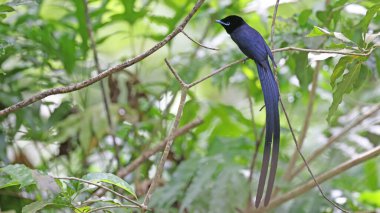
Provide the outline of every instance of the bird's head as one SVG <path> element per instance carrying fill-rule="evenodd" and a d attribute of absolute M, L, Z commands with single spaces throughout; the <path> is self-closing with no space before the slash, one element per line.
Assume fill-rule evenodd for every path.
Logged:
<path fill-rule="evenodd" d="M 228 16 L 220 20 L 216 20 L 216 22 L 220 24 L 224 27 L 228 34 L 230 34 L 236 29 L 246 23 L 245 22 L 241 17 L 240 17 L 236 15 L 230 15 L 232 16 Z"/>

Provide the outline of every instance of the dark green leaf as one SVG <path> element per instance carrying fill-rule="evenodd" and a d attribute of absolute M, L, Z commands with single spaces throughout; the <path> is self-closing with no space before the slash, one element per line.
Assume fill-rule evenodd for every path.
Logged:
<path fill-rule="evenodd" d="M 300 26 L 305 26 L 307 24 L 309 17 L 312 13 L 312 10 L 310 9 L 306 9 L 308 10 L 303 10 L 300 14 L 298 18 L 298 22 Z"/>
<path fill-rule="evenodd" d="M 343 74 L 345 69 L 346 69 L 347 65 L 351 63 L 354 58 L 350 56 L 346 56 L 341 58 L 340 58 L 339 62 L 336 65 L 330 78 L 330 84 L 332 88 L 335 88 L 335 83 L 338 78 Z"/>
<path fill-rule="evenodd" d="M 353 67 L 348 73 L 344 75 L 342 81 L 339 82 L 334 92 L 333 93 L 333 102 L 330 107 L 327 120 L 330 121 L 333 116 L 334 116 L 337 109 L 342 100 L 344 94 L 347 94 L 351 92 L 354 87 L 355 86 L 353 85 L 357 83 L 357 81 L 361 81 L 361 79 L 359 79 L 361 64 L 359 61 L 355 61 Z"/>
<path fill-rule="evenodd" d="M 11 12 L 15 11 L 14 8 L 5 4 L 1 4 L 0 7 L 0 13 L 3 12 Z"/>
<path fill-rule="evenodd" d="M 308 68 L 308 53 L 299 52 L 301 53 L 297 53 L 293 54 L 296 62 L 295 65 L 295 73 L 299 81 L 300 85 L 302 89 L 306 90 L 312 79 L 312 74 Z"/>

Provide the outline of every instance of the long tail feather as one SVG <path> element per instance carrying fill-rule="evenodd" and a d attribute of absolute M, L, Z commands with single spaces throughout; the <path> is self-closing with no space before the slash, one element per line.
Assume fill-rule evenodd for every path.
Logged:
<path fill-rule="evenodd" d="M 257 63 L 257 67 L 264 96 L 264 100 L 266 108 L 266 131 L 265 144 L 262 165 L 258 186 L 255 204 L 256 208 L 259 206 L 262 198 L 266 180 L 269 166 L 269 162 L 271 159 L 271 165 L 268 183 L 267 187 L 267 191 L 265 197 L 264 205 L 266 206 L 269 202 L 271 195 L 275 178 L 277 167 L 279 148 L 279 141 L 280 133 L 278 104 L 279 96 L 278 88 L 272 72 L 270 68 L 268 60 L 264 65 Z M 273 141 L 273 145 L 272 156 L 270 160 L 271 150 L 271 145 Z"/>
<path fill-rule="evenodd" d="M 272 72 L 271 71 L 267 73 L 272 78 L 270 82 L 272 87 L 272 91 L 276 91 L 276 95 L 273 96 L 274 106 L 273 105 L 274 125 L 273 145 L 272 152 L 271 161 L 271 165 L 267 188 L 264 202 L 264 206 L 267 206 L 270 200 L 274 184 L 278 161 L 279 149 L 280 129 L 279 120 L 278 99 L 279 101 L 278 87 L 275 80 Z"/>

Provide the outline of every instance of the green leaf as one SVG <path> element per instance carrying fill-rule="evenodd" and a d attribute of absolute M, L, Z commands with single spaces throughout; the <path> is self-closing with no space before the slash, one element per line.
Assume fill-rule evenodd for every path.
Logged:
<path fill-rule="evenodd" d="M 15 11 L 14 8 L 5 4 L 1 4 L 0 7 L 0 13 L 3 12 L 11 12 Z"/>
<path fill-rule="evenodd" d="M 362 29 L 361 30 L 362 32 L 366 32 L 368 31 L 368 27 L 372 19 L 380 8 L 380 4 L 376 4 L 367 10 L 366 14 L 360 22 L 359 21 L 358 27 Z"/>
<path fill-rule="evenodd" d="M 50 202 L 52 201 L 38 201 L 34 202 L 23 207 L 22 209 L 22 213 L 35 213 L 47 206 L 49 205 L 53 205 L 54 204 Z"/>
<path fill-rule="evenodd" d="M 75 47 L 75 39 L 71 38 L 67 33 L 60 38 L 59 43 L 60 57 L 66 71 L 70 74 L 73 72 L 75 65 L 76 58 Z"/>
<path fill-rule="evenodd" d="M 370 160 L 364 163 L 364 167 L 365 183 L 368 188 L 372 190 L 376 190 L 378 187 L 379 182 L 378 180 L 379 174 L 377 166 L 377 162 L 376 159 L 372 159 L 374 160 Z"/>
<path fill-rule="evenodd" d="M 35 184 L 35 180 L 33 178 L 31 170 L 24 165 L 18 164 L 14 164 L 16 165 L 9 165 L 0 169 L 0 174 L 3 173 L 3 175 L 1 175 L 0 182 L 0 188 L 3 188 L 11 186 L 20 185 L 20 188 Z M 7 183 L 6 179 L 7 180 L 9 181 Z"/>
<path fill-rule="evenodd" d="M 308 37 L 314 37 L 327 35 L 331 35 L 331 33 L 327 30 L 324 29 L 317 26 L 314 26 L 313 30 L 307 35 L 305 36 Z"/>
<path fill-rule="evenodd" d="M 298 18 L 298 22 L 300 26 L 305 26 L 307 23 L 309 18 L 312 13 L 312 10 L 310 9 L 306 9 L 308 10 L 303 10 L 300 14 Z"/>
<path fill-rule="evenodd" d="M 297 53 L 293 54 L 296 62 L 295 65 L 295 73 L 299 81 L 300 85 L 302 89 L 306 90 L 312 79 L 312 74 L 308 68 L 308 55 L 309 54 L 300 52 L 301 53 Z"/>
<path fill-rule="evenodd" d="M 334 68 L 333 72 L 330 78 L 330 84 L 333 89 L 335 87 L 335 83 L 337 79 L 341 76 L 349 63 L 351 63 L 354 58 L 350 56 L 341 57 L 339 61 Z"/>
<path fill-rule="evenodd" d="M 357 81 L 353 84 L 354 89 L 359 89 L 363 84 L 367 78 L 371 71 L 369 69 L 365 64 L 362 64 L 360 71 L 360 73 L 358 79 L 361 79 Z"/>
<path fill-rule="evenodd" d="M 132 195 L 136 198 L 137 198 L 133 188 L 125 181 L 119 177 L 109 173 L 90 173 L 86 175 L 81 179 L 92 181 L 90 182 L 102 182 L 111 184 L 119 187 L 123 189 Z"/>
<path fill-rule="evenodd" d="M 380 190 L 376 190 L 378 191 L 365 192 L 361 193 L 359 199 L 360 201 L 374 205 L 378 207 L 380 207 Z"/>
<path fill-rule="evenodd" d="M 358 59 L 354 64 L 353 69 L 348 71 L 348 73 L 344 75 L 342 81 L 340 81 L 337 85 L 336 89 L 333 93 L 333 102 L 330 107 L 327 120 L 330 121 L 332 117 L 336 111 L 339 105 L 342 101 L 343 95 L 346 94 L 350 93 L 354 87 L 354 86 L 357 82 L 362 80 L 358 78 L 360 73 L 361 63 Z"/>
<path fill-rule="evenodd" d="M 85 213 L 90 211 L 91 209 L 91 207 L 89 206 L 82 206 L 84 207 L 76 208 L 75 211 L 77 213 Z"/>

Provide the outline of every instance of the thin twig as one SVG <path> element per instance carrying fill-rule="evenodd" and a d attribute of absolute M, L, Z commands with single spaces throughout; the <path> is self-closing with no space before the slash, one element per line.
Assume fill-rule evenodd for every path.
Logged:
<path fill-rule="evenodd" d="M 177 137 L 182 135 L 188 132 L 192 129 L 200 125 L 203 121 L 202 119 L 195 119 L 197 120 L 193 121 L 174 132 L 173 135 L 170 136 L 163 140 L 162 142 L 151 149 L 144 151 L 140 156 L 130 163 L 128 165 L 125 169 L 120 170 L 117 174 L 119 177 L 123 177 L 129 174 L 137 168 L 144 162 L 159 151 L 163 150 L 168 141 L 173 140 Z"/>
<path fill-rule="evenodd" d="M 354 158 L 349 160 L 330 170 L 316 177 L 317 182 L 321 183 L 334 177 L 359 164 L 376 157 L 380 155 L 380 145 L 374 148 L 357 156 Z M 284 194 L 279 196 L 271 201 L 268 206 L 264 209 L 259 209 L 262 210 L 267 211 L 280 205 L 310 190 L 316 186 L 316 182 L 313 180 L 311 180 L 306 183 Z"/>
<path fill-rule="evenodd" d="M 219 73 L 232 66 L 240 63 L 248 59 L 246 58 L 242 58 L 244 59 L 240 59 L 231 63 L 227 64 L 223 66 L 218 69 L 214 70 L 213 72 L 206 76 L 201 79 L 200 79 L 189 84 L 188 83 L 188 88 L 190 88 L 198 84 Z"/>
<path fill-rule="evenodd" d="M 298 138 L 298 143 L 299 149 L 302 149 L 303 143 L 307 133 L 309 126 L 313 110 L 314 102 L 316 94 L 316 90 L 318 85 L 318 78 L 322 63 L 318 61 L 314 72 L 311 89 L 310 92 L 308 105 L 305 117 L 303 126 L 300 134 Z M 289 179 L 291 175 L 297 160 L 298 154 L 297 150 L 294 150 L 290 161 L 285 172 L 284 177 L 283 175 L 284 180 L 290 181 L 292 179 Z"/>
<path fill-rule="evenodd" d="M 117 169 L 121 168 L 120 167 L 120 162 L 119 151 L 118 146 L 116 142 L 116 136 L 115 138 L 114 128 L 108 102 L 104 84 L 103 80 L 100 80 L 100 85 L 103 102 L 106 114 L 107 122 L 109 127 L 115 154 L 115 158 L 117 163 Z M 98 54 L 95 40 L 93 34 L 93 29 L 89 13 L 88 4 L 86 0 L 82 0 L 84 5 L 84 12 L 86 20 L 86 25 L 88 37 L 90 38 L 92 53 L 93 51 L 93 57 L 98 75 L 102 72 L 99 61 L 98 56 Z M 110 168 L 112 167 L 108 167 L 106 168 Z"/>
<path fill-rule="evenodd" d="M 86 180 L 74 177 L 59 177 L 51 176 L 55 179 L 68 180 L 74 180 L 85 183 L 96 186 L 112 193 L 119 197 L 124 199 L 134 204 L 140 208 L 143 209 L 147 209 L 146 206 L 142 205 L 135 201 L 113 190 L 100 184 L 96 183 Z"/>
<path fill-rule="evenodd" d="M 275 6 L 273 16 L 271 28 L 270 41 L 271 39 L 271 49 L 274 49 L 274 42 L 273 38 L 275 29 L 275 25 L 277 14 L 279 4 L 280 0 L 277 0 Z"/>
<path fill-rule="evenodd" d="M 208 21 L 208 22 L 205 26 L 202 34 L 200 38 L 199 43 L 203 43 L 203 42 L 205 39 L 207 35 L 211 28 L 211 24 L 212 25 L 216 22 L 210 18 Z M 196 56 L 198 51 L 201 47 L 199 46 L 200 45 L 196 46 L 194 50 L 191 54 L 189 58 L 189 60 L 191 60 L 192 61 L 195 57 Z"/>
<path fill-rule="evenodd" d="M 189 88 L 189 87 L 181 78 L 171 65 L 168 61 L 169 60 L 165 59 L 164 60 L 166 64 L 169 68 L 169 69 L 173 75 L 174 75 L 176 79 L 180 84 L 182 88 Z"/>
<path fill-rule="evenodd" d="M 60 94 L 67 93 L 81 89 L 87 87 L 116 72 L 118 72 L 144 59 L 152 54 L 167 44 L 171 40 L 179 33 L 181 32 L 196 12 L 204 2 L 206 0 L 198 0 L 194 7 L 188 14 L 182 22 L 169 34 L 161 41 L 151 48 L 145 52 L 135 57 L 115 66 L 110 68 L 95 76 L 81 82 L 75 83 L 67 86 L 50 89 L 41 92 L 6 108 L 0 111 L 0 116 L 6 115 L 19 109 L 27 106 L 48 96 L 56 94 Z"/>
<path fill-rule="evenodd" d="M 368 51 L 364 53 L 352 52 L 354 51 L 346 49 L 338 50 L 333 50 L 315 49 L 304 48 L 292 47 L 285 47 L 283 48 L 273 49 L 272 52 L 274 53 L 276 52 L 291 51 L 309 52 L 314 53 L 327 53 L 344 55 L 361 56 L 368 56 L 372 53 L 375 48 L 372 48 Z"/>
<path fill-rule="evenodd" d="M 187 34 L 183 31 L 181 32 L 190 40 L 196 44 L 204 48 L 217 51 L 219 50 L 218 48 L 214 48 L 206 46 L 200 43 L 193 39 Z"/>
<path fill-rule="evenodd" d="M 319 191 L 324 199 L 340 210 L 344 212 L 349 212 L 334 202 L 329 199 L 324 193 L 321 187 L 316 179 L 307 162 L 305 158 L 301 152 L 299 148 L 298 143 L 296 138 L 292 127 L 287 113 L 284 106 L 281 97 L 280 100 L 281 106 L 282 108 L 284 113 L 290 130 L 297 150 L 303 161 L 308 171 Z"/>
<path fill-rule="evenodd" d="M 170 151 L 172 145 L 174 141 L 174 137 L 173 139 L 167 142 L 161 158 L 158 167 L 157 165 L 157 170 L 146 195 L 144 199 L 143 205 L 147 206 L 149 202 L 151 196 L 163 172 L 164 165 L 166 161 Z M 184 105 L 186 100 L 187 92 L 189 88 L 179 76 L 175 70 L 171 67 L 169 63 L 165 58 L 165 61 L 171 71 L 181 85 L 181 94 L 180 101 L 177 112 L 175 118 L 173 126 L 169 134 L 169 137 L 172 137 L 177 129 L 183 112 Z"/>
<path fill-rule="evenodd" d="M 352 123 L 343 128 L 338 134 L 331 136 L 328 140 L 328 142 L 318 149 L 313 152 L 307 160 L 309 164 L 322 153 L 335 142 L 350 131 L 352 129 L 357 126 L 363 121 L 374 114 L 380 111 L 380 104 L 379 104 L 369 111 L 358 118 Z M 300 172 L 304 169 L 305 165 L 301 163 L 300 167 L 299 165 L 290 176 L 291 179 Z"/>

